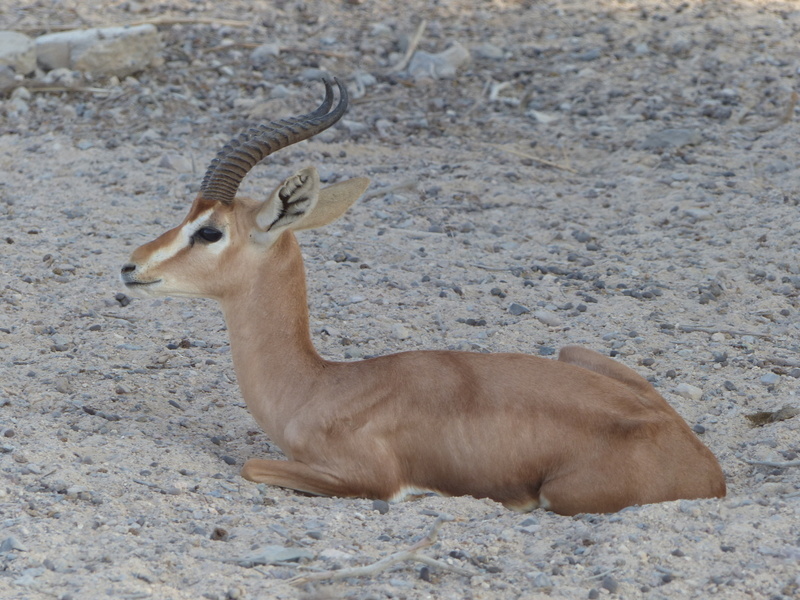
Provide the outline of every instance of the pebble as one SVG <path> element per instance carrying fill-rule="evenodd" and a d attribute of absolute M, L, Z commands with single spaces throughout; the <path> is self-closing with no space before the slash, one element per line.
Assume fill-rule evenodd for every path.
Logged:
<path fill-rule="evenodd" d="M 166 153 L 161 158 L 158 164 L 159 167 L 179 172 L 190 173 L 193 171 L 193 166 L 192 161 L 185 156 L 173 153 Z"/>
<path fill-rule="evenodd" d="M 252 51 L 249 58 L 251 63 L 258 68 L 262 68 L 271 62 L 276 57 L 280 56 L 280 46 L 276 43 L 263 43 Z"/>
<path fill-rule="evenodd" d="M 401 324 L 394 324 L 391 329 L 390 336 L 394 339 L 401 340 L 405 340 L 411 338 L 412 334 L 410 330 L 405 326 Z"/>
<path fill-rule="evenodd" d="M 27 75 L 33 72 L 36 67 L 36 50 L 33 39 L 22 33 L 11 31 L 0 31 L 0 65 L 9 66 L 17 73 L 21 75 Z"/>
<path fill-rule="evenodd" d="M 780 382 L 781 378 L 780 376 L 771 372 L 764 375 L 760 378 L 760 382 L 765 385 L 774 385 Z"/>
<path fill-rule="evenodd" d="M 702 398 L 703 390 L 693 385 L 686 383 L 680 383 L 675 387 L 674 392 L 678 395 L 693 401 L 698 401 Z"/>
<path fill-rule="evenodd" d="M 518 316 L 529 313 L 530 309 L 518 303 L 515 302 L 510 304 L 508 308 L 508 312 L 514 316 Z"/>
<path fill-rule="evenodd" d="M 390 511 L 390 506 L 388 502 L 383 500 L 377 499 L 372 501 L 372 509 L 382 514 L 386 514 Z"/>
<path fill-rule="evenodd" d="M 602 582 L 601 587 L 607 590 L 613 594 L 617 592 L 618 588 L 618 582 L 614 578 L 609 575 L 609 576 L 604 577 Z"/>
<path fill-rule="evenodd" d="M 0 544 L 0 553 L 5 553 L 11 551 L 25 552 L 27 550 L 19 541 L 15 536 L 11 536 L 4 539 Z"/>
<path fill-rule="evenodd" d="M 303 548 L 289 548 L 277 545 L 267 545 L 257 549 L 241 558 L 236 560 L 236 564 L 242 567 L 249 568 L 260 565 L 268 565 L 287 562 L 297 562 L 302 559 L 310 559 L 314 558 L 314 554 L 310 551 Z"/>
<path fill-rule="evenodd" d="M 485 42 L 472 47 L 472 53 L 478 58 L 492 60 L 502 60 L 505 56 L 504 51 L 499 47 L 493 44 Z"/>
<path fill-rule="evenodd" d="M 562 323 L 559 317 L 558 317 L 553 313 L 549 311 L 542 310 L 538 310 L 533 313 L 533 315 L 535 318 L 544 324 L 551 327 L 556 327 L 561 326 Z"/>
<path fill-rule="evenodd" d="M 642 149 L 647 150 L 660 150 L 673 148 L 679 148 L 690 145 L 697 145 L 702 141 L 702 137 L 698 129 L 678 128 L 667 129 L 648 135 L 641 145 Z"/>

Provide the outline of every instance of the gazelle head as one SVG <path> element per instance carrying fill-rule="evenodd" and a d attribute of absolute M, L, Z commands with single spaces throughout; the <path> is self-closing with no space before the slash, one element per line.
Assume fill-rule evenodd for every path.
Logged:
<path fill-rule="evenodd" d="M 208 167 L 199 192 L 189 212 L 181 224 L 135 250 L 121 271 L 121 279 L 128 289 L 150 296 L 179 296 L 220 298 L 238 285 L 247 284 L 247 277 L 242 277 L 241 270 L 264 256 L 285 232 L 321 227 L 340 217 L 365 190 L 369 182 L 366 178 L 356 178 L 321 189 L 318 173 L 313 166 L 302 169 L 278 185 L 264 202 L 235 196 L 241 181 L 254 166 L 270 154 L 288 146 L 311 137 L 335 124 L 347 110 L 348 96 L 344 87 L 338 80 L 339 102 L 332 110 L 334 93 L 331 83 L 326 81 L 326 97 L 318 109 L 305 115 L 271 122 L 244 132 L 225 145 Z"/>

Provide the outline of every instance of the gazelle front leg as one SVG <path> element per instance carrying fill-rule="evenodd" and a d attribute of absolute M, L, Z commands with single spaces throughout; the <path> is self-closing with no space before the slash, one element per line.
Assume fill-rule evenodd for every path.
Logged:
<path fill-rule="evenodd" d="M 354 487 L 350 484 L 341 481 L 334 476 L 317 471 L 301 462 L 280 460 L 249 459 L 242 468 L 241 475 L 246 479 L 258 483 L 264 483 L 314 495 L 327 496 L 349 497 L 362 496 L 363 492 L 354 491 Z"/>

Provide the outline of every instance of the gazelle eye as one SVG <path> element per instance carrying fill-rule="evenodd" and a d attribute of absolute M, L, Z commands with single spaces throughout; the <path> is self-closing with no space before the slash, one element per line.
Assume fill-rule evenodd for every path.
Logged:
<path fill-rule="evenodd" d="M 219 241 L 223 237 L 223 233 L 219 230 L 215 228 L 211 227 L 202 227 L 195 233 L 195 237 L 209 243 L 213 243 Z"/>

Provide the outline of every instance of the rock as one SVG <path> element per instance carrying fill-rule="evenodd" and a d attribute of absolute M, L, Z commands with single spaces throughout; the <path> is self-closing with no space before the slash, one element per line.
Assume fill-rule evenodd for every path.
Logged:
<path fill-rule="evenodd" d="M 189 173 L 193 172 L 193 165 L 191 160 L 181 155 L 173 153 L 166 153 L 161 158 L 158 164 L 159 167 L 168 169 L 180 172 Z"/>
<path fill-rule="evenodd" d="M 35 43 L 38 63 L 43 69 L 68 68 L 102 75 L 123 77 L 145 69 L 160 62 L 161 39 L 156 26 L 146 24 L 129 27 L 116 27 L 82 30 L 74 30 L 43 35 L 36 39 Z"/>
<path fill-rule="evenodd" d="M 13 68 L 7 65 L 0 65 L 0 95 L 5 94 L 16 86 L 18 82 L 17 80 L 17 76 Z"/>
<path fill-rule="evenodd" d="M 251 63 L 255 66 L 260 68 L 265 66 L 270 63 L 273 58 L 280 56 L 280 46 L 276 43 L 266 43 L 260 45 L 252 51 L 249 58 Z"/>
<path fill-rule="evenodd" d="M 378 512 L 381 514 L 387 514 L 390 509 L 389 503 L 383 500 L 373 500 L 372 507 L 373 510 Z"/>
<path fill-rule="evenodd" d="M 703 390 L 697 387 L 690 384 L 684 383 L 680 383 L 674 390 L 675 393 L 685 398 L 695 401 L 699 401 L 703 394 Z"/>
<path fill-rule="evenodd" d="M 684 146 L 698 144 L 703 140 L 700 132 L 696 129 L 680 128 L 670 128 L 649 135 L 641 144 L 641 148 L 645 150 L 660 150 L 674 148 L 680 148 Z"/>
<path fill-rule="evenodd" d="M 495 60 L 499 60 L 503 59 L 505 55 L 503 50 L 497 46 L 487 42 L 485 42 L 473 47 L 472 51 L 475 56 L 482 59 Z"/>
<path fill-rule="evenodd" d="M 36 49 L 34 41 L 26 35 L 15 31 L 0 31 L 0 65 L 4 65 L 12 68 L 18 74 L 23 75 L 27 75 L 33 72 L 36 67 Z"/>
<path fill-rule="evenodd" d="M 616 593 L 618 589 L 618 583 L 614 578 L 609 575 L 603 578 L 601 585 L 601 587 L 607 590 L 612 594 Z"/>
<path fill-rule="evenodd" d="M 446 79 L 455 78 L 458 68 L 469 62 L 471 57 L 469 51 L 458 42 L 454 42 L 447 50 L 436 54 L 432 54 L 424 51 L 417 51 L 413 56 L 408 67 L 408 73 L 415 79 Z"/>
<path fill-rule="evenodd" d="M 553 313 L 549 311 L 543 310 L 539 310 L 534 312 L 533 316 L 538 320 L 544 324 L 552 327 L 556 327 L 561 325 L 561 320 Z"/>
<path fill-rule="evenodd" d="M 684 211 L 684 216 L 694 221 L 701 221 L 710 220 L 714 217 L 709 211 L 699 208 L 689 208 Z"/>
<path fill-rule="evenodd" d="M 514 302 L 507 308 L 509 313 L 515 316 L 519 316 L 530 312 L 530 309 L 518 303 Z"/>
<path fill-rule="evenodd" d="M 764 375 L 760 378 L 760 382 L 765 385 L 774 385 L 780 382 L 781 376 L 771 372 Z"/>
<path fill-rule="evenodd" d="M 394 324 L 391 329 L 391 337 L 398 340 L 404 340 L 408 339 L 412 336 L 411 332 L 408 328 L 401 324 Z"/>
<path fill-rule="evenodd" d="M 4 539 L 0 544 L 0 553 L 4 553 L 12 551 L 24 552 L 27 549 L 13 536 Z"/>
<path fill-rule="evenodd" d="M 314 557 L 314 553 L 302 548 L 291 548 L 275 545 L 266 545 L 237 560 L 236 564 L 243 567 L 248 568 L 259 565 L 268 565 L 287 562 L 296 562 L 303 558 L 310 559 Z"/>

